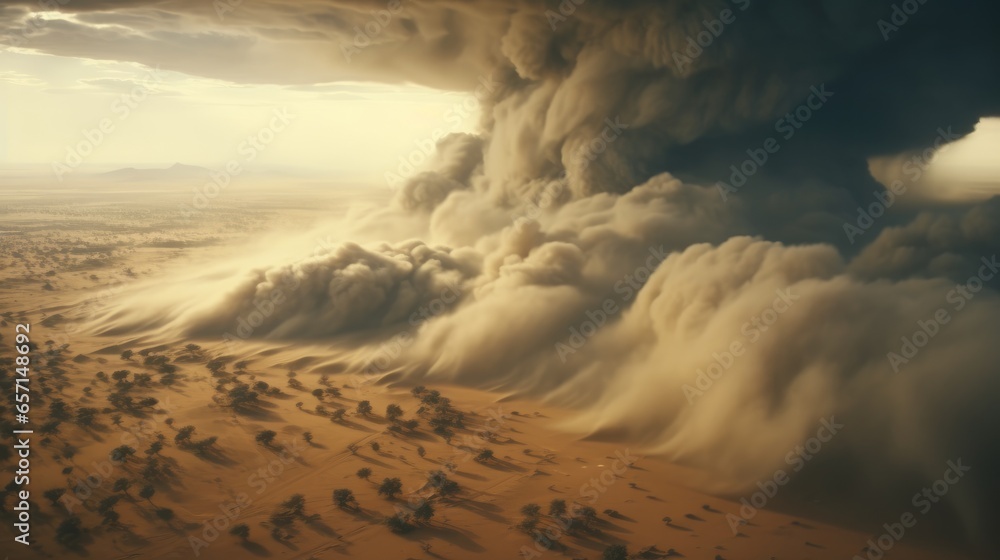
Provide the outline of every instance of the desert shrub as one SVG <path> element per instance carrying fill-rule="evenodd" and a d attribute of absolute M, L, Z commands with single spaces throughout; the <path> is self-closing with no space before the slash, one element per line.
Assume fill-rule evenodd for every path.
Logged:
<path fill-rule="evenodd" d="M 540 514 L 541 509 L 539 505 L 533 503 L 529 503 L 521 507 L 520 512 L 525 516 L 531 518 L 537 518 Z"/>
<path fill-rule="evenodd" d="M 99 412 L 97 408 L 88 407 L 78 408 L 76 415 L 76 422 L 82 426 L 92 426 Z"/>
<path fill-rule="evenodd" d="M 478 462 L 488 462 L 494 458 L 494 453 L 492 450 L 483 448 L 476 456 L 475 459 Z"/>
<path fill-rule="evenodd" d="M 46 490 L 42 495 L 51 502 L 53 506 L 56 506 L 61 497 L 67 492 L 64 488 L 52 488 L 54 489 Z"/>
<path fill-rule="evenodd" d="M 410 531 L 412 527 L 402 515 L 397 514 L 386 518 L 385 523 L 393 533 L 404 533 Z"/>
<path fill-rule="evenodd" d="M 333 502 L 339 507 L 345 509 L 350 509 L 357 508 L 357 501 L 351 489 L 335 489 L 333 492 Z"/>
<path fill-rule="evenodd" d="M 256 435 L 255 438 L 256 441 L 266 446 L 271 446 L 273 442 L 277 435 L 273 430 L 263 430 Z"/>
<path fill-rule="evenodd" d="M 135 455 L 136 451 L 134 448 L 126 445 L 122 445 L 112 450 L 110 454 L 111 459 L 116 462 L 125 462 L 131 457 Z"/>
<path fill-rule="evenodd" d="M 229 530 L 229 534 L 237 537 L 244 541 L 248 540 L 250 532 L 249 526 L 245 523 L 240 523 L 235 525 Z"/>
<path fill-rule="evenodd" d="M 120 478 L 115 481 L 113 486 L 113 490 L 117 492 L 122 492 L 127 494 L 128 491 L 131 486 L 131 482 L 126 478 Z"/>
<path fill-rule="evenodd" d="M 195 427 L 192 425 L 188 425 L 183 427 L 179 429 L 174 439 L 176 444 L 182 446 L 186 445 L 190 442 L 191 436 L 195 432 Z"/>
<path fill-rule="evenodd" d="M 386 409 L 386 418 L 390 421 L 394 422 L 403 415 L 403 411 L 399 405 L 393 404 L 389 404 Z"/>
<path fill-rule="evenodd" d="M 617 544 L 615 545 L 611 545 L 604 549 L 602 556 L 602 560 L 628 560 L 628 553 L 626 545 Z"/>
<path fill-rule="evenodd" d="M 558 517 L 566 514 L 567 508 L 565 500 L 559 499 L 553 499 L 549 505 L 549 515 Z"/>
<path fill-rule="evenodd" d="M 429 521 L 434 515 L 434 510 L 432 505 L 429 502 L 425 501 L 413 511 L 413 518 L 418 521 L 425 523 Z"/>
<path fill-rule="evenodd" d="M 81 521 L 78 517 L 73 516 L 65 520 L 57 527 L 56 540 L 65 547 L 74 547 L 79 545 L 85 534 Z"/>
<path fill-rule="evenodd" d="M 402 491 L 402 484 L 400 478 L 385 478 L 378 489 L 378 495 L 383 495 L 390 499 L 392 499 Z"/>

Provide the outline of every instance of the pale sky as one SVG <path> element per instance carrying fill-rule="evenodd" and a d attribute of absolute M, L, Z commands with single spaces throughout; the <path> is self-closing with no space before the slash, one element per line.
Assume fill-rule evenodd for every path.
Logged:
<path fill-rule="evenodd" d="M 934 163 L 939 172 L 947 174 L 963 174 L 971 180 L 991 180 L 1000 182 L 1000 118 L 984 118 L 979 122 L 974 133 L 949 145 L 936 155 Z"/>
<path fill-rule="evenodd" d="M 84 131 L 98 129 L 102 119 L 109 119 L 113 127 L 78 168 L 82 172 L 126 165 L 155 166 L 178 162 L 215 168 L 237 155 L 240 144 L 270 125 L 275 109 L 294 116 L 261 152 L 256 165 L 293 167 L 375 177 L 398 166 L 398 157 L 407 156 L 438 129 L 444 132 L 472 131 L 478 118 L 478 105 L 470 94 L 440 91 L 421 86 L 347 82 L 326 85 L 296 86 L 238 84 L 170 71 L 156 71 L 140 64 L 59 56 L 12 49 L 0 52 L 0 165 L 48 164 L 68 158 L 68 148 L 88 141 Z"/>
<path fill-rule="evenodd" d="M 178 162 L 217 169 L 236 156 L 249 135 L 258 134 L 272 122 L 276 110 L 292 116 L 291 120 L 262 151 L 249 168 L 294 168 L 325 175 L 382 181 L 385 173 L 398 170 L 399 161 L 442 133 L 474 131 L 478 116 L 478 104 L 471 93 L 441 91 L 418 85 L 396 85 L 354 81 L 300 86 L 239 83 L 153 68 L 139 63 L 49 54 L 22 48 L 0 49 L 0 167 L 48 166 L 70 160 L 72 148 L 94 143 L 93 149 L 72 172 L 103 171 L 123 166 L 162 167 Z M 935 158 L 930 170 L 938 182 L 955 192 L 939 194 L 962 197 L 962 190 L 971 182 L 1000 182 L 1000 119 L 983 119 L 974 134 L 953 144 Z M 93 143 L 85 131 L 97 130 L 105 118 L 114 129 Z"/>

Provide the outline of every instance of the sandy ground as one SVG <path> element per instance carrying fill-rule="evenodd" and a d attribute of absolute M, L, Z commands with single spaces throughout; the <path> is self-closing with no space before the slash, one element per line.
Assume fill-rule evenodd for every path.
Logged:
<path fill-rule="evenodd" d="M 231 242 L 275 228 L 303 228 L 335 211 L 336 201 L 323 197 L 294 204 L 248 195 L 214 202 L 203 220 L 181 220 L 177 204 L 190 196 L 170 191 L 130 195 L 112 190 L 85 192 L 5 188 L 0 225 L 0 359 L 14 358 L 15 324 L 31 324 L 31 392 L 30 547 L 15 543 L 12 516 L 16 495 L 5 493 L 1 552 L 10 558 L 61 557 L 126 558 L 481 558 L 599 558 L 608 545 L 625 544 L 634 558 L 749 559 L 850 559 L 861 552 L 877 529 L 843 528 L 778 511 L 762 510 L 734 533 L 726 514 L 739 514 L 739 500 L 710 496 L 693 488 L 698 475 L 626 445 L 570 438 L 556 426 L 568 412 L 538 403 L 455 387 L 435 386 L 420 394 L 336 367 L 324 359 L 322 346 L 246 343 L 234 350 L 212 340 L 185 340 L 155 345 L 140 336 L 100 337 L 77 331 L 69 319 L 115 296 L 130 280 L 153 278 L 174 266 L 212 259 Z M 913 538 L 896 545 L 884 558 L 929 559 L 964 557 Z M 410 515 L 424 503 L 432 505 L 434 516 L 422 522 L 410 517 L 404 532 L 392 532 L 384 519 L 397 514 Z M 257 402 L 237 410 L 225 395 L 233 387 L 259 384 Z M 433 431 L 432 418 L 456 418 L 465 415 L 448 439 Z M 158 400 L 150 406 L 118 406 L 107 400 L 113 393 Z M 295 494 L 303 496 L 304 508 L 296 515 L 273 518 Z M 332 498 L 335 489 L 351 489 L 358 505 L 339 508 Z M 427 476 L 436 470 L 458 485 L 457 493 L 445 492 Z M 399 478 L 402 491 L 391 499 L 378 493 L 385 478 Z M 388 405 L 397 404 L 416 429 L 386 418 Z M 539 504 L 533 531 L 524 529 L 523 505 Z M 184 426 L 194 426 L 189 442 L 217 438 L 198 447 L 175 439 Z M 451 400 L 444 412 L 435 412 L 431 389 Z M 14 411 L 9 401 L 2 412 L 3 430 L 13 429 Z M 4 484 L 15 475 L 14 458 L 2 460 Z M 565 500 L 567 514 L 549 515 L 552 500 Z M 111 451 L 124 445 L 136 452 L 119 462 Z M 246 541 L 229 533 L 239 523 L 250 529 Z M 276 433 L 270 445 L 255 441 L 267 429 Z M 8 365 L 4 393 L 9 395 L 15 368 Z M 65 528 L 69 519 L 80 520 L 79 537 Z M 52 502 L 42 494 L 53 489 L 66 490 Z M 357 412 L 361 401 L 370 401 L 372 413 Z M 58 414 L 61 400 L 67 417 L 53 426 Z M 129 481 L 128 490 L 114 489 L 120 478 Z M 155 492 L 146 499 L 139 494 L 147 484 Z M 370 468 L 368 481 L 356 473 Z M 597 514 L 588 523 L 585 507 Z M 127 369 L 121 381 L 111 376 Z M 493 458 L 478 457 L 487 448 Z"/>

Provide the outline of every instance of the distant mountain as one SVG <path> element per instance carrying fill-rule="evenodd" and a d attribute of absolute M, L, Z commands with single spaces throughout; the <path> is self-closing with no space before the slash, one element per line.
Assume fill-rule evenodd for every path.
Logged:
<path fill-rule="evenodd" d="M 178 163 L 176 163 L 166 168 L 124 168 L 100 174 L 104 178 L 117 181 L 140 182 L 170 182 L 193 181 L 205 181 L 209 176 L 210 170 L 206 168 Z"/>

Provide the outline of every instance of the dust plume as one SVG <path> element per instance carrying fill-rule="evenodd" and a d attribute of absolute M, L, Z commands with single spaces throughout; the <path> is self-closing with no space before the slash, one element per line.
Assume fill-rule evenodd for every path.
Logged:
<path fill-rule="evenodd" d="M 172 8 L 195 25 L 233 40 L 204 45 L 233 63 L 212 67 L 209 56 L 166 55 L 167 67 L 240 82 L 250 70 L 236 58 L 239 40 L 254 38 L 264 56 L 257 79 L 289 84 L 354 79 L 408 81 L 471 92 L 482 114 L 480 133 L 441 138 L 436 160 L 397 189 L 392 205 L 358 214 L 337 232 L 338 242 L 295 259 L 240 263 L 201 281 L 197 303 L 180 290 L 158 289 L 155 305 L 131 306 L 128 298 L 93 323 L 109 335 L 140 327 L 163 336 L 230 337 L 242 320 L 265 307 L 248 338 L 330 341 L 348 332 L 362 339 L 334 352 L 348 367 L 407 383 L 430 379 L 536 396 L 580 409 L 572 429 L 598 437 L 609 434 L 717 474 L 721 491 L 752 487 L 831 415 L 847 426 L 830 450 L 863 478 L 878 479 L 891 472 L 936 476 L 941 465 L 960 454 L 980 461 L 983 473 L 996 466 L 997 323 L 997 201 L 962 205 L 885 203 L 891 188 L 871 177 L 868 160 L 918 150 L 962 137 L 982 118 L 999 113 L 997 6 L 984 2 L 925 2 L 901 23 L 890 0 L 824 1 L 509 2 L 407 1 L 364 43 L 357 34 L 383 9 L 370 3 L 315 0 L 287 10 L 284 3 L 258 2 L 234 12 L 217 28 L 203 3 L 164 4 L 134 0 L 115 3 L 116 14 Z M 974 528 L 996 488 L 982 478 L 953 498 Z M 80 1 L 70 27 L 113 18 L 108 3 Z M 35 44 L 53 53 L 67 48 L 68 32 L 51 25 Z M 108 39 L 97 37 L 72 47 L 97 54 L 113 48 Z M 388 356 L 381 345 L 404 330 L 410 343 Z M 294 69 L 272 61 L 309 52 Z M 905 347 L 923 336 L 916 353 Z"/>

